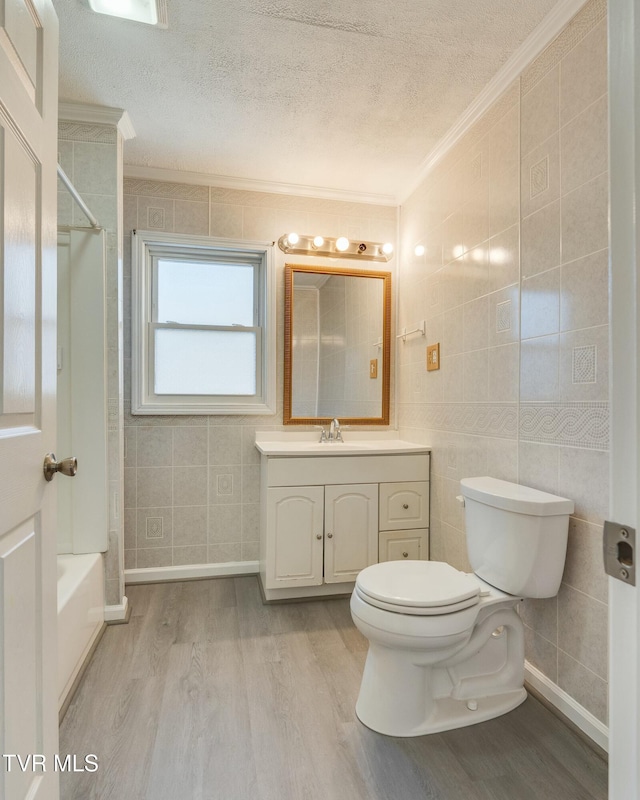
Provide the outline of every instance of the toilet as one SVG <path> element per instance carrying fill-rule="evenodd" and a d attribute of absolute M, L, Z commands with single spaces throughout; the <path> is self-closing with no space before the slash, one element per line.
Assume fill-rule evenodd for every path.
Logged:
<path fill-rule="evenodd" d="M 491 477 L 462 479 L 460 500 L 464 503 L 468 557 L 474 573 L 462 573 L 446 563 L 431 561 L 390 561 L 369 566 L 359 573 L 351 599 L 351 613 L 356 627 L 370 642 L 356 709 L 357 717 L 372 730 L 391 736 L 409 737 L 453 729 L 485 721 L 511 711 L 525 700 L 524 677 L 524 629 L 517 609 L 523 599 L 554 597 L 559 589 L 565 560 L 569 518 L 575 507 L 571 500 Z"/>

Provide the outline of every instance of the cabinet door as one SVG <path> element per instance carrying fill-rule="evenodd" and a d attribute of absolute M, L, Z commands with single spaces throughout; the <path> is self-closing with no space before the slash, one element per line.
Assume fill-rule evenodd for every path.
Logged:
<path fill-rule="evenodd" d="M 323 487 L 291 487 L 269 488 L 267 495 L 267 518 L 266 589 L 301 586 L 322 585 L 323 563 Z"/>
<path fill-rule="evenodd" d="M 429 555 L 428 548 L 428 528 L 403 531 L 380 531 L 379 546 L 379 561 L 404 560 L 428 560 Z"/>
<path fill-rule="evenodd" d="M 325 486 L 325 533 L 324 578 L 326 583 L 335 583 L 355 581 L 358 572 L 365 567 L 378 562 L 378 484 L 362 484 L 358 485 Z"/>
<path fill-rule="evenodd" d="M 418 481 L 414 482 L 390 483 L 380 484 L 380 530 L 403 530 L 415 528 L 426 528 L 429 524 L 429 483 L 425 481 Z"/>

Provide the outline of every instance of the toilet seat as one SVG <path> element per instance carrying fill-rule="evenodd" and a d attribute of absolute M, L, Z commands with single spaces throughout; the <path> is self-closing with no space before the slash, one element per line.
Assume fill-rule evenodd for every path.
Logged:
<path fill-rule="evenodd" d="M 356 581 L 355 591 L 362 601 L 378 608 L 400 614 L 427 616 L 450 614 L 475 606 L 479 601 L 482 586 L 473 577 L 457 570 L 445 562 L 421 561 L 391 561 L 370 566 L 360 572 Z"/>

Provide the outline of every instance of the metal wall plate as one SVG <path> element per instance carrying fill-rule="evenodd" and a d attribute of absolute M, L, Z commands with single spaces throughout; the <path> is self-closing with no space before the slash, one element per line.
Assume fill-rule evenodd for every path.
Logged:
<path fill-rule="evenodd" d="M 632 527 L 609 521 L 604 522 L 603 545 L 604 565 L 606 574 L 632 586 L 636 586 L 636 561 L 635 557 L 636 541 L 636 531 Z"/>

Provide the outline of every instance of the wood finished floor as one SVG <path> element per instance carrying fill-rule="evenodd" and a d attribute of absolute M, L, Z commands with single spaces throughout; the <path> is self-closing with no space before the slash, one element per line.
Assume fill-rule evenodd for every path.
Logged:
<path fill-rule="evenodd" d="M 405 739 L 384 737 L 365 728 L 353 714 L 366 652 L 366 642 L 352 624 L 347 599 L 269 606 L 262 605 L 255 577 L 248 577 L 128 587 L 127 594 L 134 610 L 129 624 L 108 627 L 61 726 L 60 753 L 97 754 L 100 767 L 96 773 L 61 773 L 61 800 L 433 800 L 601 800 L 607 797 L 607 768 L 603 761 L 533 697 L 511 713 L 490 722 L 441 734 Z"/>

